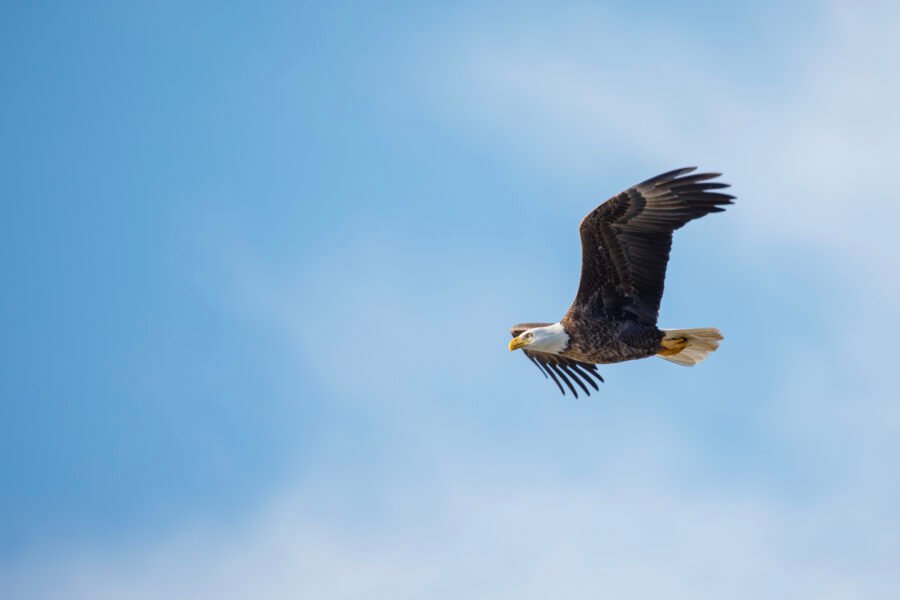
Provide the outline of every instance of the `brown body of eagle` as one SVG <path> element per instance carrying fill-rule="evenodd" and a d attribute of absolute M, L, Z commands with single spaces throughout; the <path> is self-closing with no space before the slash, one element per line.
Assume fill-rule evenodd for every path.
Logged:
<path fill-rule="evenodd" d="M 595 380 L 602 381 L 594 365 L 637 359 L 657 355 L 682 365 L 694 365 L 715 349 L 723 337 L 713 328 L 665 331 L 656 327 L 673 232 L 692 220 L 724 209 L 735 197 L 718 191 L 729 185 L 711 180 L 720 175 L 715 173 L 691 174 L 695 168 L 685 168 L 662 174 L 636 185 L 606 201 L 584 217 L 579 227 L 582 246 L 582 266 L 580 284 L 573 304 L 559 323 L 524 323 L 513 326 L 510 349 L 522 348 L 528 357 L 565 392 L 561 382 L 577 397 L 576 385 L 589 394 L 588 385 L 599 390 Z M 539 349 L 538 341 L 545 332 L 557 345 Z"/>

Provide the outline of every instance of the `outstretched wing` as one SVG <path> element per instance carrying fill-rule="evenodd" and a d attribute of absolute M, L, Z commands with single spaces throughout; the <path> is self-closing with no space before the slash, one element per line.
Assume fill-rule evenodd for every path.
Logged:
<path fill-rule="evenodd" d="M 599 387 L 594 379 L 600 382 L 604 381 L 602 377 L 597 371 L 596 365 L 577 361 L 569 358 L 550 353 L 540 352 L 522 349 L 526 356 L 544 374 L 545 378 L 551 378 L 559 388 L 562 394 L 566 395 L 561 380 L 577 399 L 578 394 L 572 382 L 582 389 L 586 395 L 590 396 L 590 391 L 585 382 L 599 392 Z M 514 326 L 511 330 L 512 337 L 516 337 L 528 329 L 548 325 L 541 323 L 531 323 Z"/>
<path fill-rule="evenodd" d="M 715 173 L 688 174 L 694 171 L 695 166 L 676 170 L 657 176 L 632 187 L 603 203 L 584 218 L 579 226 L 582 245 L 582 270 L 579 288 L 569 314 L 577 313 L 581 316 L 603 316 L 616 319 L 630 319 L 650 325 L 656 325 L 671 246 L 673 231 L 691 221 L 710 213 L 724 211 L 723 205 L 732 204 L 733 196 L 715 191 L 730 186 L 724 183 L 708 181 L 720 175 Z"/>

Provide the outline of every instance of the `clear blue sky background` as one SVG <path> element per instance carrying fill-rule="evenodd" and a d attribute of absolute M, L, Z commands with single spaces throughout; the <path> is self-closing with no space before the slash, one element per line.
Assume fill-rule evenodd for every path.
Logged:
<path fill-rule="evenodd" d="M 0 592 L 10 598 L 308 597 L 325 598 L 723 598 L 895 598 L 900 592 L 900 484 L 897 479 L 900 427 L 894 315 L 900 307 L 900 213 L 895 182 L 900 134 L 900 10 L 888 3 L 503 3 L 7 3 L 0 10 L 0 195 L 3 207 L 0 414 Z M 577 221 L 604 198 L 658 172 L 692 164 L 723 172 L 740 199 L 729 211 L 691 225 L 677 234 L 661 316 L 663 327 L 719 326 L 727 341 L 702 367 L 685 370 L 655 359 L 601 368 L 607 382 L 591 399 L 563 397 L 522 356 L 506 351 L 509 324 L 560 318 L 574 295 L 580 265 Z"/>

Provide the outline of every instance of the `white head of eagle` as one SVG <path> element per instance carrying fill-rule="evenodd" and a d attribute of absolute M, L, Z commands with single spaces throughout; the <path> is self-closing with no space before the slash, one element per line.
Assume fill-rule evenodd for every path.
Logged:
<path fill-rule="evenodd" d="M 569 336 L 560 322 L 555 324 L 528 329 L 515 338 L 510 341 L 509 345 L 510 351 L 526 347 L 531 350 L 556 354 L 563 352 L 567 348 L 569 341 Z"/>

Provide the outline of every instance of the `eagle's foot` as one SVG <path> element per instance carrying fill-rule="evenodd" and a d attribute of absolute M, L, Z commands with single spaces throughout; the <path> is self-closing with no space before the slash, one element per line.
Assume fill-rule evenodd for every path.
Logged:
<path fill-rule="evenodd" d="M 664 356 L 669 356 L 676 355 L 686 348 L 688 341 L 686 337 L 679 337 L 675 338 L 662 339 L 660 349 L 657 354 Z"/>

